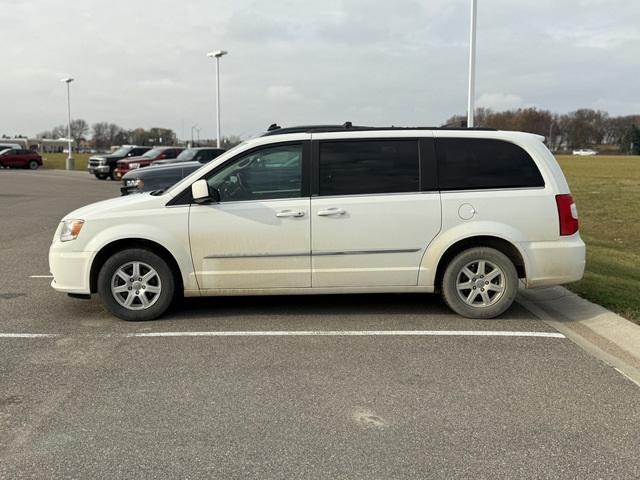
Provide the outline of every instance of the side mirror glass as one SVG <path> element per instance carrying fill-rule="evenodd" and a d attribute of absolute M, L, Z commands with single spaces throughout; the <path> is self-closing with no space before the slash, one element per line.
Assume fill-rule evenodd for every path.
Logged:
<path fill-rule="evenodd" d="M 193 183 L 191 187 L 193 201 L 198 204 L 213 203 L 220 201 L 220 196 L 219 192 L 215 189 L 210 189 L 208 184 L 206 180 L 202 179 Z"/>

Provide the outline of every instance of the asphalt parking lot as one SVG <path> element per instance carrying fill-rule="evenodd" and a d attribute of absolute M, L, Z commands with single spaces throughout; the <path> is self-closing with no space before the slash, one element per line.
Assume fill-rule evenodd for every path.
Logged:
<path fill-rule="evenodd" d="M 81 172 L 0 170 L 0 265 L 0 478 L 363 478 L 640 478 L 640 388 L 517 304 L 498 320 L 476 321 L 454 316 L 435 295 L 382 295 L 189 299 L 161 320 L 130 324 L 111 317 L 97 300 L 72 300 L 49 288 L 47 250 L 59 219 L 67 212 L 85 204 L 118 195 L 118 183 L 96 180 Z"/>

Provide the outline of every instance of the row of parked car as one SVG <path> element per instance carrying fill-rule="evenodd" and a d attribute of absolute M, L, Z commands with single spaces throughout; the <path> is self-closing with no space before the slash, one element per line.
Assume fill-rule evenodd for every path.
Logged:
<path fill-rule="evenodd" d="M 109 178 L 116 180 L 122 180 L 123 184 L 121 191 L 123 195 L 138 192 L 150 191 L 167 188 L 221 154 L 226 150 L 212 147 L 187 148 L 171 146 L 157 147 L 156 148 L 131 145 L 126 145 L 111 154 L 92 156 L 89 160 L 88 167 L 89 173 L 102 180 Z M 142 168 L 152 166 L 154 168 Z"/>

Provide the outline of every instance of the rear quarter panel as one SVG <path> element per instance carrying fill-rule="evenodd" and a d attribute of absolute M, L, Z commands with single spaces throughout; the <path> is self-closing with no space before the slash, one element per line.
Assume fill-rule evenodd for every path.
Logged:
<path fill-rule="evenodd" d="M 423 258 L 420 269 L 419 285 L 430 286 L 434 284 L 438 264 L 446 250 L 458 241 L 477 236 L 491 236 L 503 239 L 511 243 L 521 252 L 527 269 L 528 260 L 525 250 L 519 244 L 530 242 L 546 242 L 559 240 L 559 227 L 555 194 L 569 191 L 566 181 L 554 157 L 545 147 L 537 136 L 526 134 L 518 134 L 503 132 L 465 132 L 463 136 L 458 132 L 437 132 L 436 136 L 493 138 L 511 142 L 525 149 L 535 162 L 545 182 L 545 187 L 536 188 L 492 189 L 485 190 L 441 191 L 442 219 L 442 231 L 429 246 Z M 464 218 L 464 210 L 476 212 L 469 219 Z"/>

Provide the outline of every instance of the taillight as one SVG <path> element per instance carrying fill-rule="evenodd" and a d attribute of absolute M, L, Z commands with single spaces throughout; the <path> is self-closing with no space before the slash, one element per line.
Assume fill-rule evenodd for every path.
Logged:
<path fill-rule="evenodd" d="M 565 236 L 572 235 L 578 231 L 579 227 L 577 208 L 571 195 L 569 194 L 562 194 L 560 195 L 556 195 L 556 201 L 558 210 L 560 230 L 560 235 Z"/>

